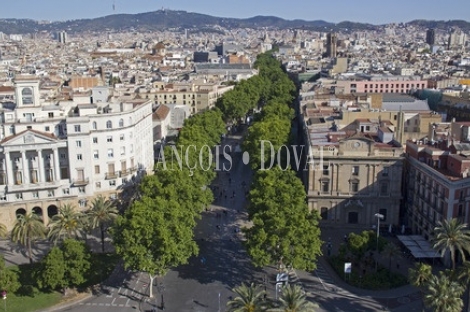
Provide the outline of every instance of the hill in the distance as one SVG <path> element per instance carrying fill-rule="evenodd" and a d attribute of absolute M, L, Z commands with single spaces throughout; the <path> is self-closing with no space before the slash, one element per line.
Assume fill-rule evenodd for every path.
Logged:
<path fill-rule="evenodd" d="M 15 34 L 33 33 L 43 31 L 60 31 L 77 32 L 90 31 L 94 32 L 105 31 L 123 31 L 127 30 L 144 31 L 151 31 L 165 29 L 197 29 L 207 31 L 220 26 L 228 29 L 239 28 L 251 28 L 258 29 L 263 28 L 294 29 L 304 29 L 320 31 L 343 31 L 366 30 L 376 30 L 384 26 L 346 21 L 339 23 L 332 23 L 321 20 L 308 21 L 302 20 L 287 20 L 272 16 L 257 16 L 244 19 L 216 17 L 204 14 L 182 11 L 162 10 L 152 12 L 133 14 L 117 14 L 91 19 L 83 19 L 59 22 L 54 22 L 46 24 L 27 19 L 0 19 L 0 31 L 7 34 L 17 33 Z M 448 29 L 452 27 L 458 27 L 465 31 L 470 31 L 470 23 L 462 20 L 446 21 L 437 21 L 415 20 L 407 24 L 428 28 Z"/>

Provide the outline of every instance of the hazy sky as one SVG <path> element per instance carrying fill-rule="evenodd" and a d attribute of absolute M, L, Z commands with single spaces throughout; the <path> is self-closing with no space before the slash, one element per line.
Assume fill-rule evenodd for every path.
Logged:
<path fill-rule="evenodd" d="M 139 13 L 153 11 L 163 8 L 173 10 L 181 10 L 206 14 L 214 16 L 244 18 L 259 15 L 272 15 L 291 20 L 293 19 L 314 20 L 322 19 L 331 22 L 339 22 L 345 20 L 378 24 L 394 22 L 405 22 L 415 19 L 436 19 L 440 20 L 459 19 L 470 20 L 470 0 L 323 0 L 221 0 L 217 1 L 209 0 L 74 0 L 2 0 L 2 5 L 0 11 L 0 18 L 29 18 L 37 20 L 50 20 L 55 21 L 84 18 L 91 18 L 120 13 Z"/>

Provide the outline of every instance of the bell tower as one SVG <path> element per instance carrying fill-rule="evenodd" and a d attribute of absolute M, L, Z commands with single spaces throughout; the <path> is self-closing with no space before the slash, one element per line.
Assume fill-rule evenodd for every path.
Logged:
<path fill-rule="evenodd" d="M 31 75 L 31 76 L 22 75 L 15 77 L 14 81 L 16 101 L 17 103 L 17 108 L 22 108 L 39 107 L 40 105 L 39 83 L 39 79 L 36 77 Z"/>

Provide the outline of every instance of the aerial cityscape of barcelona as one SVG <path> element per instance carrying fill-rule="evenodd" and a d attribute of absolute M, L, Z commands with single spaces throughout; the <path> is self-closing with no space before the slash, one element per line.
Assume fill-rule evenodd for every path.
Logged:
<path fill-rule="evenodd" d="M 376 312 L 470 312 L 470 2 L 461 0 L 441 1 L 388 1 L 287 1 L 101 0 L 97 1 L 21 0 L 2 3 L 0 22 L 0 312 Z"/>

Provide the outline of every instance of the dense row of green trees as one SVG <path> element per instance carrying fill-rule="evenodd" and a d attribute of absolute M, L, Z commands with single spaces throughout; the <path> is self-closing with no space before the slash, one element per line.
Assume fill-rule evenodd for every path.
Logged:
<path fill-rule="evenodd" d="M 318 213 L 309 211 L 305 200 L 306 196 L 304 186 L 293 171 L 279 158 L 271 159 L 271 145 L 277 154 L 281 146 L 289 144 L 291 124 L 295 112 L 291 107 L 297 88 L 282 69 L 279 63 L 270 53 L 259 55 L 255 65 L 259 69 L 259 74 L 256 79 L 263 82 L 263 88 L 258 90 L 256 99 L 262 103 L 262 111 L 255 116 L 253 125 L 249 129 L 243 145 L 244 150 L 249 153 L 251 167 L 256 170 L 249 197 L 248 213 L 253 226 L 244 230 L 246 238 L 246 248 L 255 265 L 261 267 L 271 264 L 287 264 L 299 269 L 312 270 L 316 268 L 316 261 L 321 252 L 320 230 L 318 225 L 319 219 Z M 269 168 L 272 163 L 277 164 L 269 170 L 261 170 L 265 162 L 269 164 L 264 168 Z M 265 150 L 262 155 L 262 141 L 266 141 Z"/>
<path fill-rule="evenodd" d="M 258 92 L 256 97 L 257 103 L 261 105 L 262 112 L 255 116 L 255 122 L 249 129 L 243 144 L 243 149 L 249 153 L 251 167 L 256 170 L 266 163 L 270 164 L 278 162 L 278 158 L 272 159 L 271 146 L 275 152 L 279 151 L 280 147 L 289 143 L 291 124 L 294 115 L 294 111 L 291 107 L 296 91 L 294 84 L 280 66 L 280 63 L 270 54 L 260 54 L 255 64 L 259 71 L 259 75 L 248 79 L 263 82 L 263 88 L 257 88 Z M 262 141 L 265 141 L 264 148 L 264 152 L 262 146 Z"/>
<path fill-rule="evenodd" d="M 144 177 L 139 186 L 138 197 L 117 221 L 112 231 L 112 235 L 117 254 L 121 256 L 126 267 L 148 273 L 152 284 L 154 279 L 158 276 L 162 276 L 171 268 L 186 263 L 190 257 L 198 254 L 198 246 L 194 239 L 194 229 L 202 211 L 213 201 L 213 195 L 208 186 L 215 177 L 211 161 L 212 153 L 212 147 L 220 142 L 221 136 L 226 132 L 221 110 L 213 109 L 187 119 L 175 145 L 165 147 L 155 167 L 155 174 Z M 152 296 L 152 287 L 150 287 L 150 296 Z"/>
<path fill-rule="evenodd" d="M 318 225 L 319 219 L 317 212 L 309 212 L 305 200 L 305 191 L 302 183 L 292 170 L 283 171 L 277 167 L 270 170 L 258 171 L 255 175 L 249 198 L 250 202 L 248 209 L 249 219 L 253 222 L 253 226 L 245 230 L 247 250 L 255 265 L 261 267 L 272 264 L 282 263 L 289 264 L 298 269 L 311 270 L 316 269 L 316 261 L 321 252 L 320 230 Z"/>

